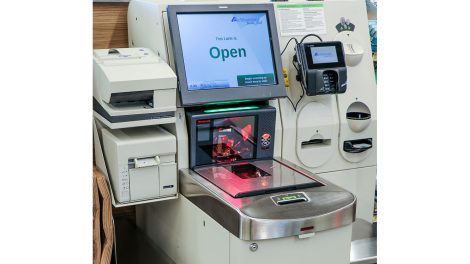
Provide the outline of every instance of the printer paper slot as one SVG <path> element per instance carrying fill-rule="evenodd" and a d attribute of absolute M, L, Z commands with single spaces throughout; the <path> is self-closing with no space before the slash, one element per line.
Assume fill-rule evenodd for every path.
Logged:
<path fill-rule="evenodd" d="M 119 107 L 127 106 L 140 105 L 145 105 L 152 106 L 153 104 L 153 90 L 149 90 L 151 91 L 128 92 L 118 93 L 113 93 L 111 94 L 110 103 L 112 106 Z"/>
<path fill-rule="evenodd" d="M 156 157 L 135 158 L 131 159 L 128 160 L 128 165 L 130 169 L 133 168 L 141 168 L 154 166 L 158 166 L 161 162 L 160 163 L 160 158 L 159 156 L 154 156 Z"/>
<path fill-rule="evenodd" d="M 331 139 L 311 139 L 313 140 L 306 141 L 302 141 L 301 143 L 301 147 L 302 149 L 314 147 L 318 147 L 327 146 L 331 145 Z"/>

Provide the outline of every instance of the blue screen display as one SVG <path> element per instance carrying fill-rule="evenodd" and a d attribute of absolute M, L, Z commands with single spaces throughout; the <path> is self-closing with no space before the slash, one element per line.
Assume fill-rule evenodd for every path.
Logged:
<path fill-rule="evenodd" d="M 270 85 L 277 84 L 274 65 L 267 14 L 263 12 L 249 13 L 221 13 L 177 14 L 187 83 L 189 91 L 209 89 Z"/>
<path fill-rule="evenodd" d="M 311 47 L 311 51 L 313 64 L 333 63 L 337 63 L 338 62 L 338 58 L 335 46 L 322 46 L 320 47 Z"/>

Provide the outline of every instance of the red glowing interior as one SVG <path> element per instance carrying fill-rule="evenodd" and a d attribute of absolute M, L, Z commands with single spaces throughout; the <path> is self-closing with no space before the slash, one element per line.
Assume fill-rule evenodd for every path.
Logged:
<path fill-rule="evenodd" d="M 231 162 L 244 159 L 249 159 L 254 157 L 254 152 L 256 149 L 256 143 L 254 139 L 255 116 L 245 116 L 243 117 L 233 117 L 214 120 L 213 139 L 212 158 L 217 162 Z"/>

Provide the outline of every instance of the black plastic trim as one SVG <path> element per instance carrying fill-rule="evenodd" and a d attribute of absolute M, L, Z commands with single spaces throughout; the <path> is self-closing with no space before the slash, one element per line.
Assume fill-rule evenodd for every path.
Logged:
<path fill-rule="evenodd" d="M 111 116 L 100 104 L 96 99 L 97 98 L 93 98 L 93 110 L 95 111 L 107 120 L 112 123 L 118 123 L 134 121 L 150 120 L 155 119 L 168 118 L 175 117 L 175 111 L 171 111 L 155 113 L 129 115 Z"/>
<path fill-rule="evenodd" d="M 366 138 L 364 139 L 360 139 L 354 140 L 344 141 L 343 145 L 343 149 L 345 152 L 352 153 L 360 153 L 372 148 L 373 146 L 372 142 L 372 138 Z M 363 144 L 366 146 L 358 148 L 353 146 L 357 144 Z"/>

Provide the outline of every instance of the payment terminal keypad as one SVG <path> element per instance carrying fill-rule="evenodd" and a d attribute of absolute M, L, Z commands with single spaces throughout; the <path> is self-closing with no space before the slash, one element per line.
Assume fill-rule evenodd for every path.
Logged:
<path fill-rule="evenodd" d="M 320 92 L 322 92 L 327 93 L 336 91 L 336 89 L 338 81 L 336 72 L 331 71 L 327 71 L 323 73 L 323 84 L 324 84 L 322 88 L 320 88 Z"/>

